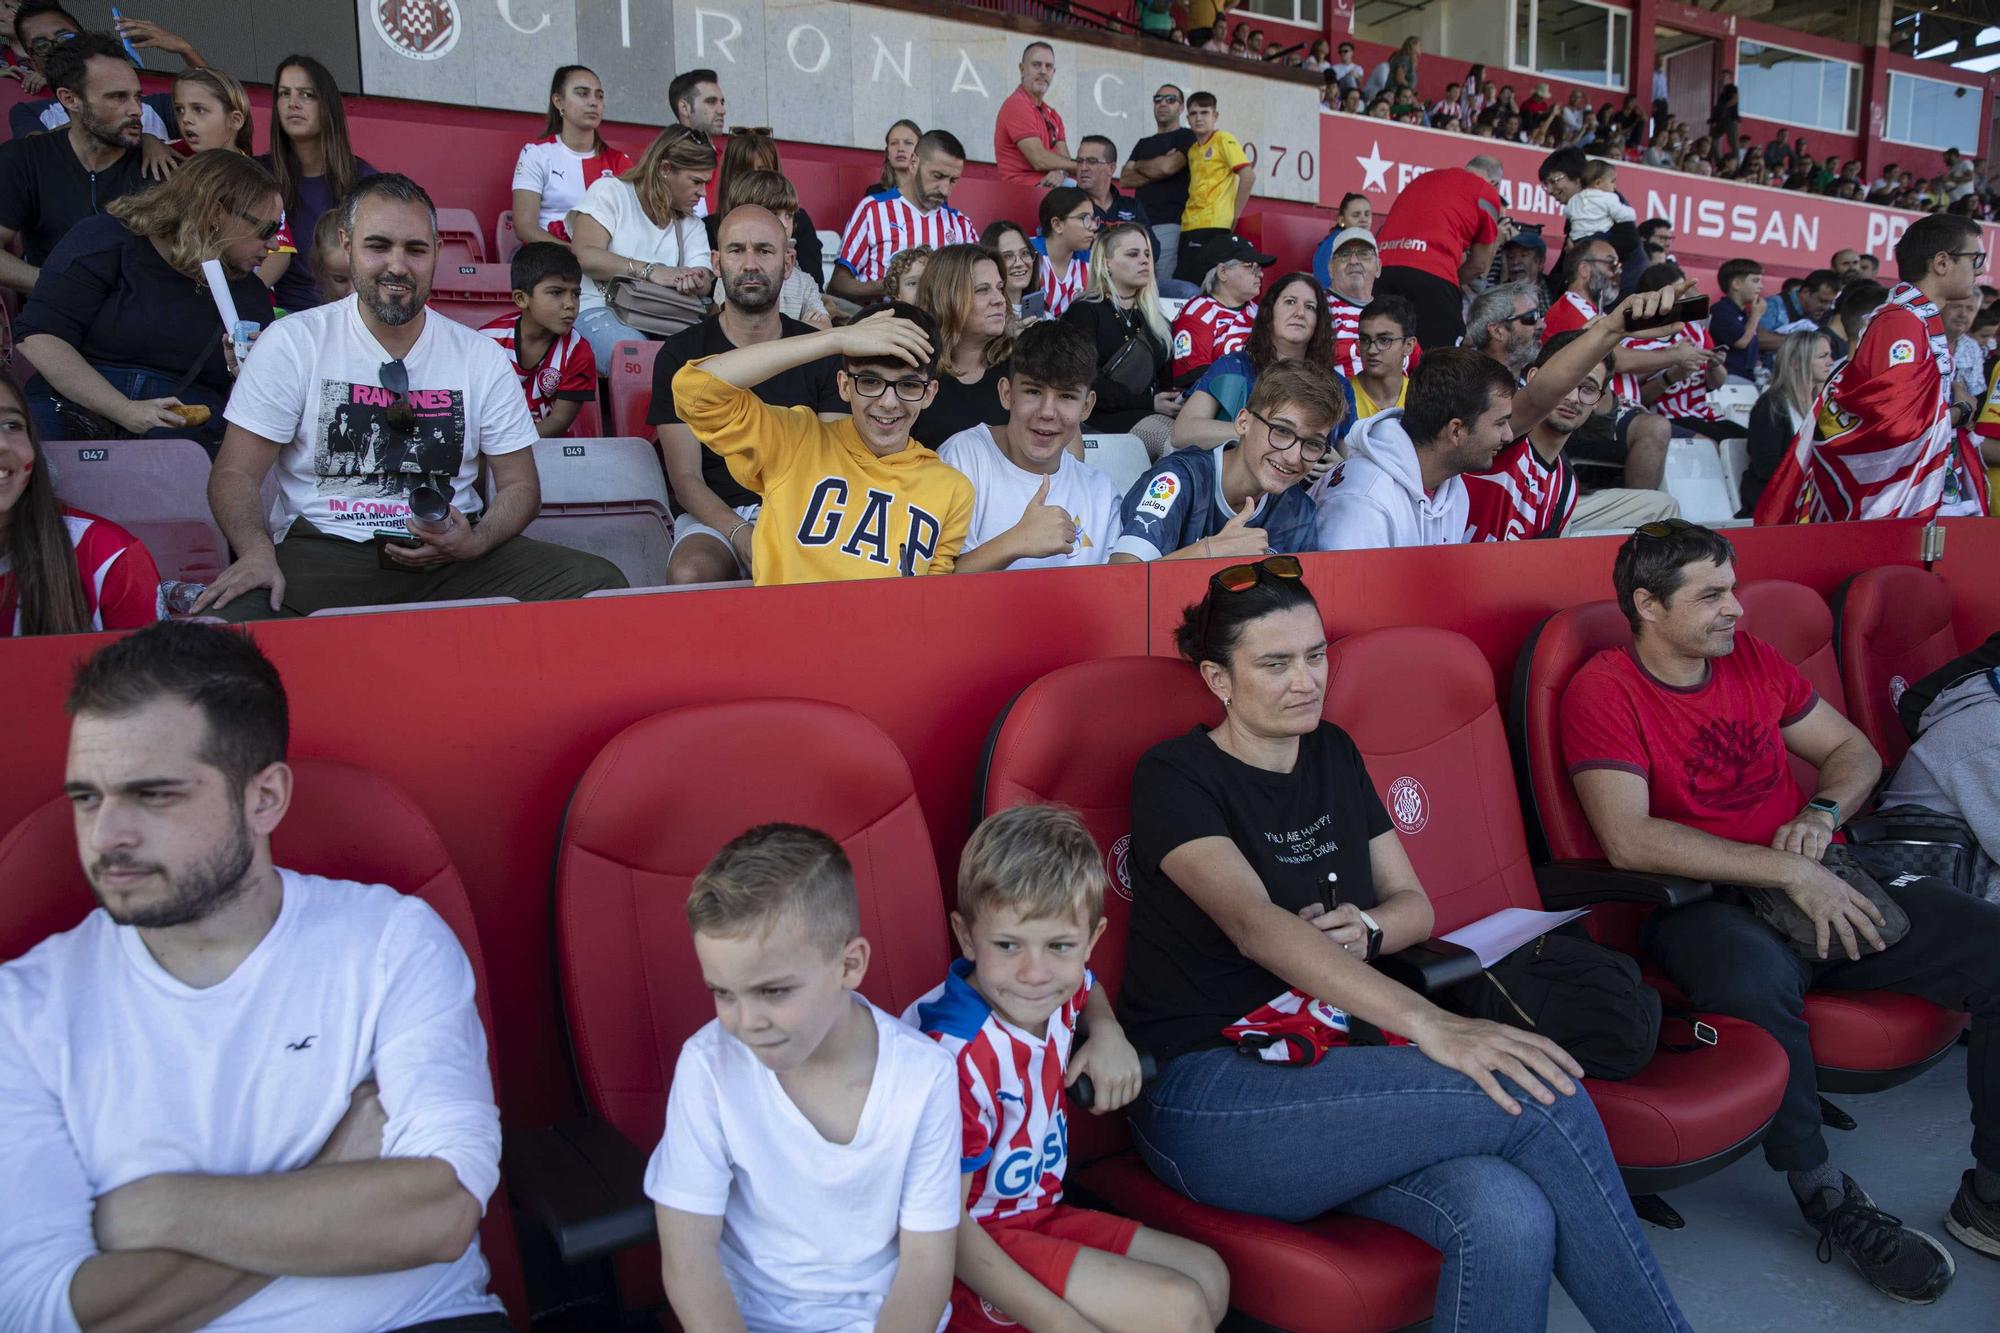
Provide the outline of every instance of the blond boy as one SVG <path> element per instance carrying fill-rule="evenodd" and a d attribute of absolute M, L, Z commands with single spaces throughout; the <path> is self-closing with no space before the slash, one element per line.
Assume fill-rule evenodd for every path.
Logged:
<path fill-rule="evenodd" d="M 946 1311 L 961 1204 L 952 1179 L 959 1146 L 951 1062 L 936 1046 L 856 994 L 869 962 L 851 866 L 838 844 L 818 830 L 773 823 L 751 829 L 726 845 L 696 879 L 686 909 L 703 978 L 714 997 L 717 1017 L 684 1043 L 673 1079 L 662 1140 L 648 1165 L 644 1188 L 656 1204 L 666 1292 L 682 1328 L 704 1330 L 935 1333 Z"/>
<path fill-rule="evenodd" d="M 963 1139 L 961 1162 L 964 1217 L 959 1227 L 951 1328 L 971 1330 L 1017 1325 L 1039 1330 L 1095 1328 L 1110 1333 L 1170 1333 L 1213 1329 L 1227 1311 L 1228 1274 L 1212 1249 L 1116 1217 L 1061 1203 L 1069 1139 L 1066 1089 L 1088 1072 L 1099 1114 L 1127 1105 L 1141 1090 L 1140 1062 L 1085 964 L 1104 927 L 1104 869 L 1096 844 L 1075 813 L 1049 806 L 1024 806 L 995 814 L 978 827 L 962 855 L 953 930 L 963 954 L 946 980 L 904 1014 L 955 1058 Z M 1080 1016 L 1088 1034 L 1073 1051 Z"/>

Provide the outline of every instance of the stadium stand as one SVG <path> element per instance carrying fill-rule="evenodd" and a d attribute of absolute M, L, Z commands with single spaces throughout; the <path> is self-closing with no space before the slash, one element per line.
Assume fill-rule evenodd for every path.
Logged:
<path fill-rule="evenodd" d="M 227 545 L 211 514 L 205 491 L 210 459 L 200 445 L 191 440 L 95 440 L 44 444 L 60 500 L 88 512 L 115 519 L 146 545 L 163 579 L 209 582 L 228 564 Z"/>

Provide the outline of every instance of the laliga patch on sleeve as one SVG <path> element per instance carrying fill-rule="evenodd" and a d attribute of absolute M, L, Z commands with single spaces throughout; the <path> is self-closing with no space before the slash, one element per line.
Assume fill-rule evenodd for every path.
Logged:
<path fill-rule="evenodd" d="M 1172 353 L 1173 358 L 1177 360 L 1189 357 L 1192 353 L 1192 339 L 1191 332 L 1187 330 L 1182 330 L 1175 333 L 1173 340 Z"/>
<path fill-rule="evenodd" d="M 1910 363 L 1915 360 L 1916 350 L 1913 341 L 1906 339 L 1900 339 L 1891 344 L 1888 354 L 1888 364 L 1892 366 Z"/>
<path fill-rule="evenodd" d="M 1180 479 L 1172 473 L 1163 472 L 1152 479 L 1137 507 L 1137 515 L 1164 518 L 1173 506 L 1181 486 Z"/>

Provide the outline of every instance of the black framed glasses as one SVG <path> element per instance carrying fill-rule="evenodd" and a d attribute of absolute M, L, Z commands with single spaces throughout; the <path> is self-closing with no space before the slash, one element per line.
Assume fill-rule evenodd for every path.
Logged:
<path fill-rule="evenodd" d="M 1516 324 L 1537 325 L 1544 323 L 1544 313 L 1538 309 L 1519 313 L 1496 322 L 1502 324 L 1512 325 Z"/>
<path fill-rule="evenodd" d="M 1975 268 L 1985 268 L 1989 256 L 1985 250 L 1967 252 L 1948 252 L 1954 259 L 1963 258 L 1973 258 Z"/>
<path fill-rule="evenodd" d="M 385 420 L 391 429 L 403 433 L 413 432 L 416 424 L 414 405 L 411 401 L 408 371 L 403 359 L 396 359 L 381 364 L 378 374 L 382 387 L 392 393 L 393 399 L 385 415 Z"/>
<path fill-rule="evenodd" d="M 1266 426 L 1273 451 L 1284 452 L 1296 445 L 1300 448 L 1303 459 L 1314 460 L 1325 456 L 1331 447 L 1328 437 L 1304 435 L 1287 425 L 1272 421 L 1253 411 L 1249 411 L 1252 417 Z"/>
<path fill-rule="evenodd" d="M 1387 350 L 1408 340 L 1407 335 L 1358 335 L 1355 340 L 1356 345 L 1363 354 L 1380 349 Z"/>
<path fill-rule="evenodd" d="M 896 398 L 906 402 L 915 402 L 921 400 L 932 381 L 927 377 L 891 380 L 879 375 L 848 371 L 848 377 L 856 393 L 863 398 L 872 399 L 880 398 L 892 385 Z"/>
<path fill-rule="evenodd" d="M 1164 104 L 1179 104 L 1183 100 L 1180 95 L 1166 94 L 1155 94 L 1152 99 L 1153 103 L 1157 105 Z"/>
<path fill-rule="evenodd" d="M 1581 404 L 1589 405 L 1599 401 L 1605 391 L 1605 386 L 1601 384 L 1592 384 L 1586 381 L 1578 384 L 1571 391 Z"/>
<path fill-rule="evenodd" d="M 80 34 L 75 31 L 66 31 L 39 38 L 28 44 L 30 53 L 39 57 L 44 57 L 58 46 L 75 40 Z"/>

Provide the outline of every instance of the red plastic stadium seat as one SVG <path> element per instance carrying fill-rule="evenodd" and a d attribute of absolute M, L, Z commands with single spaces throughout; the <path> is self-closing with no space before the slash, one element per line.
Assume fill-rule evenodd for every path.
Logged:
<path fill-rule="evenodd" d="M 164 580 L 213 581 L 229 563 L 226 544 L 205 497 L 211 462 L 203 448 L 192 440 L 45 441 L 43 446 L 60 500 L 121 525 L 144 543 Z"/>
<path fill-rule="evenodd" d="M 494 233 L 495 245 L 493 250 L 495 262 L 509 264 L 513 257 L 523 246 L 514 226 L 512 209 L 501 211 L 496 220 Z"/>
<path fill-rule="evenodd" d="M 649 341 L 621 342 L 614 344 L 611 365 L 599 369 L 609 380 L 612 433 L 616 435 L 654 439 L 657 431 L 646 422 L 652 398 L 654 365 L 661 343 Z"/>
<path fill-rule="evenodd" d="M 1576 797 L 1563 754 L 1559 720 L 1561 696 L 1577 671 L 1601 649 L 1629 647 L 1631 633 L 1615 602 L 1607 600 L 1570 607 L 1547 619 L 1525 643 L 1516 671 L 1514 720 L 1531 803 L 1530 839 L 1552 859 L 1598 861 L 1605 859 Z M 1814 991 L 1807 994 L 1805 1008 L 1822 1090 L 1857 1092 L 1884 1089 L 1916 1076 L 1947 1051 L 1965 1022 L 1963 1017 L 1916 998 L 1880 991 Z M 1817 621 L 1805 599 L 1819 600 L 1811 590 L 1781 581 L 1759 581 L 1740 586 L 1738 596 L 1747 609 L 1742 628 L 1763 638 L 1788 656 L 1813 644 Z M 1793 660 L 1836 707 L 1843 702 L 1836 683 L 1824 678 L 1824 660 L 1815 649 L 1804 661 Z M 1805 786 L 1814 786 L 1814 775 L 1807 773 Z M 1758 628 L 1768 621 L 1769 635 Z"/>
<path fill-rule="evenodd" d="M 1853 575 L 1838 595 L 1838 651 L 1852 719 L 1882 755 L 1887 771 L 1893 771 L 1910 745 L 1896 710 L 1904 689 L 1959 655 L 1949 588 L 1940 576 L 1909 566 L 1884 566 Z"/>
<path fill-rule="evenodd" d="M 474 328 L 482 327 L 500 315 L 512 314 L 516 309 L 512 299 L 511 270 L 508 264 L 487 264 L 466 259 L 448 261 L 441 256 L 436 268 L 432 292 L 427 304 L 432 311 Z"/>
<path fill-rule="evenodd" d="M 648 1153 L 661 1136 L 669 1082 L 683 1041 L 716 1014 L 702 981 L 683 909 L 694 878 L 726 841 L 753 825 L 782 820 L 820 828 L 840 843 L 855 865 L 863 933 L 873 948 L 863 994 L 897 1014 L 943 978 L 949 957 L 934 854 L 904 755 L 876 725 L 842 705 L 795 699 L 757 699 L 670 710 L 632 724 L 606 744 L 577 783 L 561 834 L 555 872 L 556 942 L 562 992 L 577 1072 L 589 1108 Z M 633 1251 L 621 1269 L 628 1304 L 659 1299 L 658 1264 Z"/>
<path fill-rule="evenodd" d="M 1833 618 L 1824 599 L 1812 589 L 1792 581 L 1772 579 L 1747 582 L 1738 587 L 1737 596 L 1744 609 L 1743 623 L 1749 632 L 1768 643 L 1805 675 L 1822 698 L 1837 711 L 1848 714 L 1848 699 L 1842 684 L 1835 648 Z M 1794 755 L 1790 764 L 1801 787 L 1809 791 L 1816 789 L 1817 768 Z"/>
<path fill-rule="evenodd" d="M 1071 1122 L 1071 1182 L 1125 1216 L 1215 1247 L 1231 1271 L 1232 1306 L 1258 1320 L 1299 1333 L 1345 1333 L 1402 1328 L 1430 1315 L 1440 1263 L 1436 1250 L 1397 1228 L 1335 1212 L 1299 1226 L 1192 1202 L 1160 1181 L 1126 1145 L 1124 1117 L 1079 1115 Z M 1132 773 L 1143 752 L 1164 739 L 1217 720 L 1219 709 L 1192 667 L 1169 658 L 1125 657 L 1079 663 L 1053 671 L 1025 688 L 996 722 L 976 794 L 982 813 L 1031 802 L 1056 802 L 1077 810 L 1106 853 L 1112 891 L 1106 894 L 1108 926 L 1092 956 L 1091 970 L 1113 996 L 1121 980 L 1131 887 L 1127 871 Z"/>
<path fill-rule="evenodd" d="M 386 884 L 425 900 L 452 928 L 468 956 L 475 980 L 477 1006 L 488 1035 L 489 1061 L 498 1084 L 488 981 L 476 924 L 463 884 L 429 818 L 399 786 L 368 770 L 335 761 L 294 758 L 295 794 L 290 812 L 272 837 L 273 860 L 279 865 L 331 878 Z M 80 867 L 68 801 L 56 799 L 35 810 L 0 841 L 0 884 L 8 885 L 8 911 L 0 916 L 0 959 L 16 957 L 49 935 L 74 926 L 93 906 L 93 896 Z M 517 1329 L 529 1329 L 529 1309 L 505 1181 L 488 1201 L 480 1234 L 481 1248 L 491 1271 L 490 1289 L 503 1300 Z"/>
<path fill-rule="evenodd" d="M 1540 908 L 1540 896 L 1529 860 L 1504 728 L 1489 665 L 1473 642 L 1449 630 L 1409 627 L 1372 631 L 1337 641 L 1330 651 L 1326 715 L 1353 737 L 1400 832 L 1402 843 L 1436 908 L 1434 934 L 1441 935 L 1508 907 Z M 1788 1069 L 1783 1049 L 1754 1024 L 1703 1014 L 1722 1034 L 1716 1047 L 1685 1053 L 1662 1051 L 1635 1078 L 1619 1081 L 1587 1080 L 1616 1158 L 1635 1192 L 1652 1192 L 1685 1183 L 1731 1162 L 1758 1143 L 1781 1101 Z"/>
<path fill-rule="evenodd" d="M 478 218 L 471 210 L 460 208 L 439 208 L 437 212 L 438 246 L 437 261 L 440 271 L 448 271 L 448 266 L 485 263 L 486 245 Z"/>

